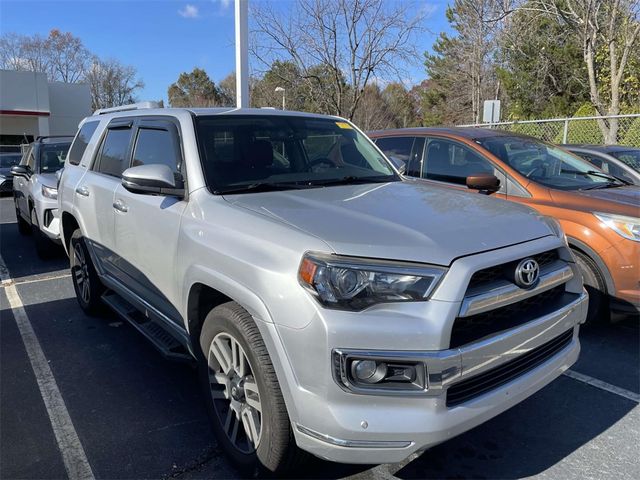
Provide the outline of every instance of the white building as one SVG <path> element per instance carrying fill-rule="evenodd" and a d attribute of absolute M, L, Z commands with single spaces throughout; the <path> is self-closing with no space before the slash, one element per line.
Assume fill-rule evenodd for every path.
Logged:
<path fill-rule="evenodd" d="M 66 135 L 75 135 L 80 120 L 91 114 L 91 98 L 89 86 L 85 84 L 72 84 L 57 82 L 49 83 L 44 73 L 21 71 L 0 70 L 0 145 L 5 145 L 25 143 L 25 138 L 30 141 L 39 136 Z"/>

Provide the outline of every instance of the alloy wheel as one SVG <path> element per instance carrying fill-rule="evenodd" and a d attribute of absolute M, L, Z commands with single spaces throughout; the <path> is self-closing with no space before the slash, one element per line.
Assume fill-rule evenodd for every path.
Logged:
<path fill-rule="evenodd" d="M 80 293 L 82 299 L 85 304 L 88 304 L 90 300 L 90 283 L 88 266 L 84 252 L 79 242 L 76 242 L 74 246 L 74 256 L 75 260 L 73 270 L 73 277 L 76 284 Z"/>
<path fill-rule="evenodd" d="M 259 390 L 248 358 L 239 342 L 229 333 L 223 332 L 216 335 L 211 343 L 208 355 L 209 378 L 210 388 L 215 411 L 226 435 L 235 448 L 241 452 L 247 454 L 254 452 L 259 445 L 262 431 L 262 408 Z"/>

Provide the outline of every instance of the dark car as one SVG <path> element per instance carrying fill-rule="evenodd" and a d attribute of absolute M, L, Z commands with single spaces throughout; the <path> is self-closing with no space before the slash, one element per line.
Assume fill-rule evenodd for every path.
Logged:
<path fill-rule="evenodd" d="M 603 171 L 618 178 L 631 182 L 635 185 L 640 185 L 640 148 L 618 145 L 563 145 L 564 148 L 588 161 Z"/>
<path fill-rule="evenodd" d="M 0 153 L 0 193 L 4 193 L 11 192 L 13 188 L 13 175 L 11 172 L 11 167 L 19 164 L 22 157 L 22 153 Z"/>

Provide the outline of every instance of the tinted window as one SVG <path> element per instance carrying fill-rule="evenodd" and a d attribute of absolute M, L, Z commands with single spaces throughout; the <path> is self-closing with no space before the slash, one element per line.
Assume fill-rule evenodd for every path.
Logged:
<path fill-rule="evenodd" d="M 140 128 L 138 134 L 134 151 L 132 166 L 136 166 L 150 164 L 166 164 L 173 172 L 178 172 L 180 162 L 172 136 L 169 131 L 160 129 Z"/>
<path fill-rule="evenodd" d="M 93 122 L 88 122 L 83 125 L 74 140 L 68 155 L 69 163 L 73 165 L 79 165 L 89 142 L 98 125 L 98 120 Z"/>
<path fill-rule="evenodd" d="M 589 162 L 577 156 L 552 145 L 527 137 L 496 136 L 479 138 L 474 140 L 479 144 L 491 152 L 522 175 L 533 181 L 551 188 L 570 190 L 600 188 L 622 185 L 622 183 L 606 178 Z"/>
<path fill-rule="evenodd" d="M 8 168 L 18 164 L 19 163 L 21 159 L 21 155 L 17 153 L 15 154 L 0 154 L 0 168 Z"/>
<path fill-rule="evenodd" d="M 196 117 L 198 142 L 208 185 L 217 193 L 244 191 L 243 187 L 255 184 L 281 189 L 296 188 L 315 188 L 336 183 L 375 183 L 399 180 L 384 157 L 378 153 L 369 139 L 357 131 L 347 122 L 324 118 L 266 115 L 234 115 L 226 116 Z"/>
<path fill-rule="evenodd" d="M 380 138 L 376 141 L 376 145 L 384 152 L 387 157 L 394 156 L 408 164 L 410 159 L 412 147 L 414 142 L 414 137 L 388 137 L 386 138 Z"/>
<path fill-rule="evenodd" d="M 40 173 L 54 173 L 64 167 L 64 163 L 70 146 L 70 142 L 60 142 L 62 143 L 43 144 L 40 146 L 39 155 L 40 160 L 39 165 L 39 169 Z"/>
<path fill-rule="evenodd" d="M 623 162 L 635 170 L 640 171 L 640 149 L 636 150 L 622 151 L 614 152 L 610 154 Z"/>
<path fill-rule="evenodd" d="M 427 144 L 426 157 L 423 167 L 423 176 L 428 179 L 464 185 L 468 176 L 481 173 L 495 174 L 496 172 L 494 168 L 490 162 L 472 150 L 460 144 L 444 139 L 429 139 Z"/>
<path fill-rule="evenodd" d="M 98 171 L 105 174 L 119 177 L 128 165 L 126 157 L 127 152 L 131 135 L 131 128 L 117 128 L 115 129 L 109 129 L 103 143 L 98 164 Z"/>

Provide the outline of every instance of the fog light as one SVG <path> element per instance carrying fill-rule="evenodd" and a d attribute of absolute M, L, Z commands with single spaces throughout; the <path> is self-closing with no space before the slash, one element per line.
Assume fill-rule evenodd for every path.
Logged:
<path fill-rule="evenodd" d="M 370 384 L 379 382 L 384 379 L 387 373 L 387 367 L 386 363 L 372 360 L 356 360 L 352 362 L 351 369 L 353 377 L 357 380 L 366 383 L 370 383 Z"/>

